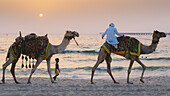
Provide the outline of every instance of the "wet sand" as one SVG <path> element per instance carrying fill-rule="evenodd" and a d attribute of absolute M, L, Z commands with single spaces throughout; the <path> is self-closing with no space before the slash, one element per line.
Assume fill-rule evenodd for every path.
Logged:
<path fill-rule="evenodd" d="M 13 80 L 14 79 L 6 79 L 6 84 L 0 84 L 0 96 L 47 96 L 170 96 L 170 77 L 145 77 L 144 79 L 145 83 L 141 83 L 138 78 L 133 78 L 129 79 L 135 84 L 128 84 L 126 83 L 126 79 L 115 79 L 121 84 L 114 84 L 111 79 L 105 80 L 107 79 L 94 79 L 94 84 L 90 84 L 90 80 L 88 79 L 57 79 L 55 83 L 51 83 L 49 78 L 33 77 L 31 80 L 31 84 L 26 84 L 27 82 L 27 78 L 17 78 L 17 80 L 22 84 L 15 84 Z"/>

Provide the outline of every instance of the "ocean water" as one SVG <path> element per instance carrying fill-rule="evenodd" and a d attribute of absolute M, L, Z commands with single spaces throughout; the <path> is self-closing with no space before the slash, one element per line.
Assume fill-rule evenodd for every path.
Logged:
<path fill-rule="evenodd" d="M 76 38 L 76 39 L 80 46 L 77 46 L 73 39 L 63 53 L 57 54 L 54 55 L 51 60 L 51 66 L 52 76 L 54 76 L 55 60 L 55 58 L 59 58 L 60 60 L 59 64 L 61 72 L 58 78 L 67 78 L 86 79 L 90 79 L 91 77 L 91 70 L 94 65 L 95 65 L 98 55 L 99 50 L 101 46 L 105 41 L 103 38 L 102 40 L 100 35 L 81 35 L 80 33 L 80 37 Z M 170 76 L 170 44 L 167 43 L 170 41 L 170 36 L 165 37 L 167 38 L 162 38 L 159 43 L 157 47 L 156 51 L 150 54 L 142 55 L 141 54 L 140 59 L 147 67 L 147 68 L 145 72 L 144 77 L 151 76 Z M 115 78 L 126 78 L 127 76 L 127 72 L 130 61 L 131 60 L 125 59 L 125 58 L 115 54 L 111 54 L 112 60 L 111 65 L 112 73 Z M 5 62 L 5 60 L 9 46 L 15 41 L 15 38 L 19 35 L 17 34 L 1 34 L 0 43 L 0 79 L 2 76 L 2 66 Z M 99 65 L 99 66 L 95 72 L 94 80 L 95 79 L 111 79 L 107 72 L 106 63 L 104 62 Z M 26 69 L 27 68 L 21 68 L 21 61 L 22 63 L 21 57 L 17 63 L 15 71 L 16 77 L 21 77 L 28 78 L 30 74 L 31 70 L 30 68 Z M 49 75 L 47 71 L 47 66 L 46 61 L 43 61 L 38 67 L 33 75 L 33 77 L 42 77 L 49 78 Z M 139 64 L 135 62 L 133 65 L 131 73 L 130 78 L 140 77 L 142 72 L 142 68 Z M 150 45 L 152 40 L 152 36 L 150 35 L 132 35 L 132 37 L 134 37 L 141 41 L 142 43 L 146 45 Z M 61 43 L 64 36 L 64 35 L 49 34 L 49 40 L 52 44 L 57 45 Z M 12 76 L 10 72 L 11 65 L 9 65 L 6 70 L 6 78 L 12 78 Z M 39 35 L 43 35 L 41 34 L 36 34 Z"/>

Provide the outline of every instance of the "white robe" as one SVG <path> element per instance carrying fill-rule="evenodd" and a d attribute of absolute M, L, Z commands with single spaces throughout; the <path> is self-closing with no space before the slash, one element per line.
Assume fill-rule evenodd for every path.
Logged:
<path fill-rule="evenodd" d="M 105 33 L 102 34 L 102 38 L 103 37 L 106 35 L 107 35 L 106 42 L 112 45 L 116 45 L 120 42 L 117 41 L 117 37 L 114 35 L 116 34 L 120 36 L 123 36 L 123 34 L 118 33 L 117 29 L 115 28 L 113 23 L 111 23 L 109 28 L 106 29 Z"/>

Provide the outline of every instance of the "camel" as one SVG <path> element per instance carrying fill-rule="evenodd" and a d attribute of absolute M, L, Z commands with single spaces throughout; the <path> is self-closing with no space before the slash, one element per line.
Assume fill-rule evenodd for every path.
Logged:
<path fill-rule="evenodd" d="M 48 53 L 45 59 L 44 58 L 39 56 L 40 57 L 37 57 L 36 61 L 37 59 L 37 61 L 35 65 L 31 71 L 31 73 L 28 79 L 28 83 L 27 81 L 28 84 L 32 82 L 30 82 L 32 76 L 36 69 L 43 60 L 46 60 L 47 61 L 47 65 L 48 71 L 50 78 L 51 82 L 54 83 L 54 82 L 51 75 L 50 63 L 51 57 L 55 54 L 57 54 L 63 52 L 65 50 L 71 39 L 75 39 L 75 37 L 79 37 L 79 33 L 78 33 L 74 31 L 66 31 L 65 36 L 64 34 L 64 38 L 60 45 L 54 45 L 50 44 L 49 48 L 47 53 Z M 11 69 L 10 71 L 13 77 L 16 84 L 20 84 L 19 83 L 16 79 L 15 74 L 15 66 L 19 58 L 21 53 L 18 52 L 19 55 L 16 58 L 13 56 L 11 51 L 8 51 L 9 56 L 9 60 L 4 64 L 3 65 L 3 72 L 2 83 L 5 83 L 5 69 L 8 68 L 6 67 L 12 63 Z M 21 34 L 20 37 L 16 38 L 16 41 L 20 40 Z"/>
<path fill-rule="evenodd" d="M 93 79 L 93 78 L 95 71 L 99 65 L 100 64 L 105 60 L 106 60 L 107 66 L 107 71 L 110 76 L 112 79 L 114 83 L 118 84 L 119 82 L 116 81 L 113 76 L 111 72 L 111 68 L 110 66 L 112 59 L 110 55 L 111 54 L 108 54 L 106 50 L 102 47 L 101 47 L 99 52 L 97 61 L 93 68 L 92 69 L 91 80 L 91 84 L 94 84 Z M 152 37 L 153 38 L 152 41 L 151 45 L 147 46 L 142 44 L 141 45 L 140 49 L 141 48 L 139 55 L 142 54 L 149 54 L 155 51 L 157 46 L 159 42 L 159 39 L 163 37 L 166 37 L 166 34 L 164 32 L 160 32 L 156 30 L 153 34 Z M 124 52 L 126 53 L 122 54 L 118 54 L 116 55 L 120 55 L 130 60 L 130 63 L 128 68 L 127 81 L 128 84 L 133 84 L 133 82 L 130 82 L 129 79 L 129 74 L 130 76 L 132 66 L 134 62 L 135 61 L 141 65 L 143 69 L 140 80 L 143 84 L 144 83 L 143 78 L 144 72 L 146 68 L 146 66 L 139 60 L 139 56 L 133 55 L 129 53 Z M 119 42 L 119 38 L 125 38 L 123 37 L 118 37 L 118 40 Z M 133 43 L 132 45 L 134 45 Z M 135 38 L 134 39 L 135 41 Z"/>

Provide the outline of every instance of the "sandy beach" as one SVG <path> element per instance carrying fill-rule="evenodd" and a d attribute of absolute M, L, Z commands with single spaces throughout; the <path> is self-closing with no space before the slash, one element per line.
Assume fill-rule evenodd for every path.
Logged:
<path fill-rule="evenodd" d="M 57 82 L 52 84 L 48 78 L 35 77 L 31 79 L 32 84 L 26 84 L 27 80 L 27 78 L 18 78 L 18 81 L 22 82 L 20 83 L 22 84 L 15 84 L 13 80 L 14 79 L 8 79 L 6 80 L 6 84 L 1 84 L 0 87 L 0 96 L 47 96 L 170 96 L 170 77 L 144 77 L 145 83 L 141 83 L 138 78 L 134 78 L 130 80 L 135 84 L 127 84 L 125 79 L 121 79 L 117 80 L 121 84 L 114 84 L 111 79 L 107 80 L 99 79 L 94 79 L 95 84 L 90 84 L 90 80 L 86 79 L 59 79 L 56 81 Z"/>

